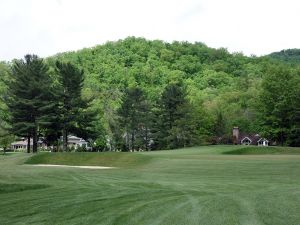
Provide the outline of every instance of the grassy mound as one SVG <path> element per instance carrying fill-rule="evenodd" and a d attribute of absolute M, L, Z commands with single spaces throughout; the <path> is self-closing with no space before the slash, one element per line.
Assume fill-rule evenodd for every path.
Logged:
<path fill-rule="evenodd" d="M 149 156 L 147 156 L 137 153 L 109 152 L 97 153 L 87 153 L 79 152 L 77 153 L 42 153 L 35 155 L 28 159 L 25 163 L 28 164 L 53 164 L 64 165 L 87 166 L 99 166 L 120 167 L 132 167 L 142 165 L 148 162 L 152 158 Z"/>
<path fill-rule="evenodd" d="M 268 154 L 300 154 L 300 148 L 284 147 L 266 147 L 250 146 L 246 146 L 248 147 L 244 147 L 237 149 L 235 149 L 228 151 L 223 152 L 223 154 L 240 155 L 249 155 Z"/>

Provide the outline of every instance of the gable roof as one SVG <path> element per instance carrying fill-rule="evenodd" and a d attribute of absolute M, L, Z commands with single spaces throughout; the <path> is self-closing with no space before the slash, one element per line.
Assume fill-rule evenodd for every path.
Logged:
<path fill-rule="evenodd" d="M 261 138 L 256 142 L 264 141 L 269 142 L 266 138 Z"/>
<path fill-rule="evenodd" d="M 258 134 L 247 134 L 244 133 L 240 134 L 238 141 L 238 143 L 242 143 L 243 140 L 247 138 L 251 141 L 251 143 L 257 144 L 258 140 L 262 139 L 260 138 L 262 137 Z"/>
<path fill-rule="evenodd" d="M 81 143 L 85 144 L 88 142 L 86 141 L 82 138 L 72 135 L 68 135 L 68 144 L 77 144 Z M 61 139 L 63 138 L 61 135 Z"/>
<path fill-rule="evenodd" d="M 252 140 L 248 137 L 247 136 L 245 137 L 241 140 L 241 143 L 245 141 L 246 139 L 250 141 L 251 144 L 252 142 Z"/>

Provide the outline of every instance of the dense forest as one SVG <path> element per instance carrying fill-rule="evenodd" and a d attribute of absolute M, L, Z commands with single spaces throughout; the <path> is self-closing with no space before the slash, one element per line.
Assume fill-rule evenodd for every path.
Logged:
<path fill-rule="evenodd" d="M 299 64 L 300 62 L 300 49 L 286 49 L 288 50 L 283 50 L 279 52 L 275 52 L 270 54 L 269 56 L 275 59 L 277 59 L 284 62 L 292 64 Z"/>
<path fill-rule="evenodd" d="M 47 90 L 55 93 L 63 84 L 61 79 L 64 68 L 68 65 L 82 75 L 82 87 L 79 107 L 76 112 L 77 120 L 70 132 L 82 136 L 91 141 L 95 149 L 106 150 L 140 150 L 171 149 L 180 147 L 207 144 L 231 143 L 232 139 L 231 134 L 233 126 L 237 126 L 244 132 L 259 133 L 270 139 L 274 143 L 285 145 L 300 146 L 300 77 L 299 50 L 288 50 L 261 57 L 247 57 L 240 53 L 230 53 L 224 48 L 216 49 L 208 47 L 202 43 L 175 42 L 169 43 L 157 40 L 151 41 L 141 38 L 130 37 L 123 40 L 104 44 L 74 52 L 61 53 L 43 60 L 49 79 L 40 80 L 43 84 L 47 83 Z M 11 109 L 8 102 L 11 93 L 9 84 L 18 59 L 11 62 L 1 62 L 0 67 L 1 117 L 0 136 L 5 137 L 0 140 L 5 143 L 9 142 L 12 138 L 5 127 L 10 127 Z M 46 126 L 39 125 L 37 135 L 49 137 L 49 141 L 53 140 L 53 130 L 58 131 L 54 137 L 61 135 L 64 129 L 60 124 L 50 122 L 57 121 L 50 116 Z M 56 94 L 56 105 L 51 108 L 63 109 L 62 102 L 63 95 Z M 65 116 L 61 109 L 56 113 Z M 65 120 L 62 124 L 69 124 Z M 55 126 L 61 127 L 56 130 Z"/>

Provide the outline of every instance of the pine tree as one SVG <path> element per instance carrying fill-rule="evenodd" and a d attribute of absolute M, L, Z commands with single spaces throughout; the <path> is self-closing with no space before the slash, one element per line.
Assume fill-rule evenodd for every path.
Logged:
<path fill-rule="evenodd" d="M 56 61 L 56 71 L 58 75 L 58 79 L 60 86 L 58 90 L 59 102 L 59 116 L 62 128 L 63 142 L 63 150 L 67 151 L 68 135 L 71 132 L 81 135 L 88 136 L 88 127 L 90 127 L 92 119 L 92 114 L 86 112 L 87 102 L 82 99 L 81 94 L 83 86 L 84 78 L 84 71 L 77 68 L 70 63 L 64 63 Z"/>
<path fill-rule="evenodd" d="M 59 151 L 59 139 L 61 136 L 61 132 L 62 128 L 60 119 L 59 108 L 59 100 L 55 90 L 53 90 L 52 93 L 51 106 L 53 106 L 46 111 L 45 112 L 44 119 L 45 119 L 47 123 L 43 124 L 43 128 L 44 140 L 48 146 L 52 145 L 57 147 L 53 150 Z"/>
<path fill-rule="evenodd" d="M 95 128 L 95 121 L 97 117 L 97 113 L 93 110 L 91 110 L 89 103 L 90 101 L 86 100 L 88 101 L 83 100 L 82 106 L 79 110 L 78 115 L 76 121 L 76 126 L 71 127 L 70 132 L 71 132 L 86 140 L 90 140 L 88 139 L 95 140 L 100 134 L 100 130 L 97 131 Z"/>
<path fill-rule="evenodd" d="M 170 84 L 167 86 L 162 94 L 161 99 L 160 105 L 161 109 L 161 128 L 163 131 L 162 136 L 160 141 L 162 141 L 162 146 L 169 148 L 174 148 L 178 147 L 178 137 L 176 133 L 178 132 L 175 123 L 182 118 L 183 114 L 181 113 L 180 108 L 185 104 L 186 93 L 181 84 L 177 83 L 175 84 Z"/>
<path fill-rule="evenodd" d="M 119 121 L 120 125 L 123 129 L 125 134 L 125 145 L 127 150 L 134 150 L 142 148 L 148 149 L 149 144 L 150 140 L 150 129 L 149 125 L 150 119 L 150 114 L 148 102 L 146 100 L 143 90 L 134 86 L 133 88 L 128 88 L 126 89 L 122 100 L 122 104 L 118 112 L 119 117 L 120 117 Z"/>
<path fill-rule="evenodd" d="M 45 125 L 50 123 L 47 113 L 53 107 L 50 87 L 51 81 L 48 72 L 48 67 L 43 62 L 43 60 L 34 55 L 26 55 L 24 60 L 22 59 L 15 62 L 12 69 L 12 80 L 9 84 L 8 90 L 9 94 L 9 98 L 7 102 L 11 115 L 12 133 L 18 136 L 26 136 L 28 141 L 27 150 L 28 154 L 30 151 L 30 139 L 33 138 L 33 153 L 37 152 L 38 132 Z"/>
<path fill-rule="evenodd" d="M 198 134 L 197 134 L 200 129 L 199 125 L 199 121 L 196 114 L 197 112 L 188 101 L 186 97 L 187 96 L 187 92 L 184 86 L 180 83 L 172 83 L 167 86 L 162 94 L 159 106 L 159 109 L 156 114 L 157 116 L 157 123 L 154 127 L 155 132 L 156 130 L 155 136 L 156 146 L 161 149 L 164 148 L 169 148 L 173 149 L 175 148 L 188 146 L 196 143 Z"/>

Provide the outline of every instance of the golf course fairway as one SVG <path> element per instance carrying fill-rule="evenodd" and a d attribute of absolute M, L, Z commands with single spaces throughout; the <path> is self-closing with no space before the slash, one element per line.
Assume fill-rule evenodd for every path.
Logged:
<path fill-rule="evenodd" d="M 23 153 L 10 153 L 0 156 L 0 225 L 13 224 L 62 225 L 66 224 L 133 225 L 240 225 L 300 225 L 300 148 L 271 147 L 268 153 L 268 148 L 256 148 L 237 146 L 203 146 L 176 150 L 129 153 L 115 152 L 93 153 L 39 153 L 35 155 Z M 95 166 L 114 167 L 110 169 L 90 169 L 74 167 L 34 166 L 39 164 L 81 166 Z"/>

